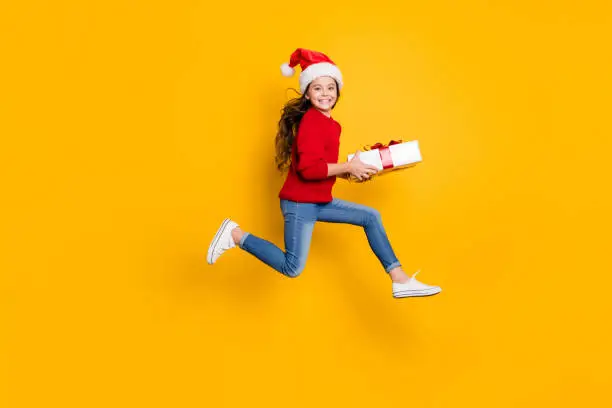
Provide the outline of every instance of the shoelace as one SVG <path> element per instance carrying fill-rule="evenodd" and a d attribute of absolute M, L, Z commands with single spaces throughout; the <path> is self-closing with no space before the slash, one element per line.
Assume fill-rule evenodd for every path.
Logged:
<path fill-rule="evenodd" d="M 416 271 L 412 276 L 411 279 L 415 279 L 416 275 L 421 271 L 420 270 Z"/>

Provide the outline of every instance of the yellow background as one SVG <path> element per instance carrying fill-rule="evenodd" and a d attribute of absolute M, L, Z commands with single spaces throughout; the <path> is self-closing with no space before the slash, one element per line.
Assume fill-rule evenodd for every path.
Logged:
<path fill-rule="evenodd" d="M 0 273 L 0 407 L 322 407 L 351 406 L 477 407 L 610 406 L 610 289 L 612 266 L 610 259 L 611 7 L 606 1 L 554 1 L 306 2 L 119 1 L 30 1 L 0 6 L 0 118 L 2 182 L 2 253 Z M 443 286 L 442 295 L 423 299 L 393 300 L 389 281 L 369 248 L 362 229 L 318 223 L 306 269 L 299 279 L 287 279 L 240 250 L 226 253 L 213 268 L 205 263 L 206 248 L 223 217 L 232 216 L 247 230 L 282 245 L 282 222 L 277 195 L 284 178 L 273 169 L 273 138 L 281 107 L 298 81 L 281 77 L 279 68 L 297 46 L 327 52 L 344 72 L 346 86 L 333 116 L 343 124 L 341 157 L 364 144 L 396 138 L 420 141 L 423 164 L 361 185 L 338 181 L 335 196 L 379 208 L 396 253 L 409 273 L 421 268 L 421 280 Z"/>

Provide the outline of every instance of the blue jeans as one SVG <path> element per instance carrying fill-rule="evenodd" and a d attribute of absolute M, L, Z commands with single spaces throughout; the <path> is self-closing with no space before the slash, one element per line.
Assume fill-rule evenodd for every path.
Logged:
<path fill-rule="evenodd" d="M 272 243 L 249 233 L 245 233 L 239 243 L 239 247 L 257 258 L 284 275 L 290 277 L 296 277 L 300 275 L 305 266 L 310 247 L 312 234 L 314 226 L 317 221 L 350 224 L 363 227 L 372 250 L 377 257 L 387 273 L 396 267 L 401 265 L 393 251 L 383 226 L 380 213 L 375 209 L 362 205 L 334 198 L 331 202 L 323 204 L 307 203 L 301 203 L 281 199 L 280 204 L 285 223 L 284 236 L 286 252 L 282 250 Z"/>

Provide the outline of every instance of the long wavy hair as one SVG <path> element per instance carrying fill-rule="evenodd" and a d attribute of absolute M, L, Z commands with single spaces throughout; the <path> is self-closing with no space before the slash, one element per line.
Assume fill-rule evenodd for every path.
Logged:
<path fill-rule="evenodd" d="M 281 111 L 281 117 L 278 123 L 278 128 L 275 140 L 276 154 L 275 161 L 277 169 L 284 174 L 291 166 L 291 159 L 292 147 L 299 128 L 300 123 L 304 115 L 313 104 L 306 97 L 310 84 L 302 95 L 287 102 Z M 340 98 L 340 90 L 336 81 L 337 98 L 331 109 L 334 109 Z M 294 91 L 299 94 L 297 90 Z"/>

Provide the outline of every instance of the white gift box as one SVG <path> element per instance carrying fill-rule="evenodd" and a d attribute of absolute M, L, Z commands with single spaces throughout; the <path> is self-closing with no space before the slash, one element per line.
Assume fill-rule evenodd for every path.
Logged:
<path fill-rule="evenodd" d="M 361 151 L 359 156 L 361 161 L 376 167 L 381 171 L 392 170 L 413 166 L 422 161 L 421 154 L 418 141 L 414 140 L 391 145 L 387 147 L 373 149 L 365 151 Z M 348 161 L 354 157 L 354 153 L 348 155 Z"/>

